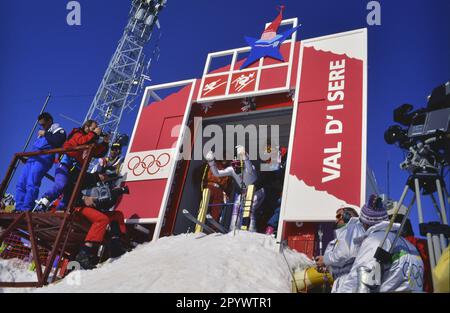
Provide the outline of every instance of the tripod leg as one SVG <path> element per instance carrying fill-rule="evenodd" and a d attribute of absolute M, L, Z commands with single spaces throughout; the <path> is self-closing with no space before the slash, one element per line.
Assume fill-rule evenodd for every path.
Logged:
<path fill-rule="evenodd" d="M 383 249 L 383 247 L 391 230 L 400 207 L 401 207 L 406 196 L 409 188 L 408 185 L 405 185 L 403 192 L 399 201 L 396 205 L 395 210 L 394 208 L 394 213 L 387 228 L 385 232 L 385 235 L 378 248 L 381 249 Z M 397 240 L 399 235 L 398 233 L 395 240 Z"/>
<path fill-rule="evenodd" d="M 441 255 L 443 250 L 445 250 L 445 249 L 447 245 L 446 240 L 443 234 L 439 234 L 439 239 L 434 239 L 438 236 L 436 235 L 432 235 L 432 237 L 434 245 L 435 250 L 437 250 L 437 247 L 441 247 L 439 251 L 435 251 L 436 261 L 438 261 Z M 444 220 L 442 213 L 439 207 L 433 194 L 430 194 L 433 204 L 437 211 L 440 219 L 440 223 L 443 224 L 443 220 Z"/>
<path fill-rule="evenodd" d="M 435 198 L 435 197 L 433 193 L 430 193 L 430 196 L 432 200 L 433 204 L 440 219 L 440 222 L 443 223 L 443 217 L 440 209 Z"/>
<path fill-rule="evenodd" d="M 447 203 L 450 204 L 450 195 L 446 188 L 445 189 L 445 185 L 444 188 L 440 188 L 443 190 L 443 197 L 444 195 L 447 199 Z"/>
<path fill-rule="evenodd" d="M 437 179 L 436 182 L 437 190 L 440 204 L 440 208 L 442 220 L 443 224 L 448 225 L 448 220 L 447 220 L 445 204 L 443 192 L 444 189 L 442 188 L 441 183 L 439 179 Z"/>
<path fill-rule="evenodd" d="M 440 213 L 442 222 L 444 225 L 448 225 L 448 220 L 447 220 L 445 204 L 443 192 L 443 187 L 442 189 L 441 183 L 439 179 L 437 179 L 436 182 L 437 191 L 440 204 Z M 440 239 L 441 249 L 440 253 L 446 249 L 447 245 L 447 241 L 443 233 L 439 235 Z"/>
<path fill-rule="evenodd" d="M 414 181 L 415 187 L 415 193 L 418 211 L 419 224 L 421 224 L 424 222 L 422 209 L 422 205 L 420 196 L 420 192 L 419 179 L 415 177 Z M 434 269 L 436 265 L 435 255 L 434 252 L 432 238 L 430 233 L 426 234 L 427 239 L 428 251 L 430 262 L 431 269 Z"/>
<path fill-rule="evenodd" d="M 410 212 L 411 209 L 415 201 L 415 197 L 412 197 L 411 201 L 408 207 L 404 217 L 403 217 L 401 225 L 398 232 L 397 232 L 396 236 L 393 241 L 390 248 L 389 253 L 392 254 L 393 250 L 398 239 L 402 234 L 402 230 L 404 229 L 404 226 L 409 216 Z M 395 218 L 393 215 L 393 219 L 395 220 Z"/>
<path fill-rule="evenodd" d="M 442 254 L 440 238 L 438 235 L 432 235 L 432 239 L 433 245 L 434 254 L 436 262 L 439 260 Z"/>

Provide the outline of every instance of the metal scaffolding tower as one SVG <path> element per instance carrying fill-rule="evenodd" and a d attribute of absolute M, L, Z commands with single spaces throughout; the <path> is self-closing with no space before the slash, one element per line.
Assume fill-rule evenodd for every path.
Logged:
<path fill-rule="evenodd" d="M 113 142 L 117 135 L 120 122 L 123 114 L 126 109 L 132 109 L 132 104 L 142 88 L 150 69 L 151 64 L 155 54 L 159 54 L 159 49 L 157 45 L 151 58 L 147 58 L 144 52 L 144 48 L 150 40 L 152 36 L 154 26 L 160 27 L 158 19 L 161 10 L 166 6 L 167 0 L 132 0 L 132 6 L 129 15 L 129 20 L 118 46 L 111 60 L 97 92 L 88 112 L 85 120 L 92 119 L 98 122 L 103 131 L 111 134 L 111 142 Z"/>

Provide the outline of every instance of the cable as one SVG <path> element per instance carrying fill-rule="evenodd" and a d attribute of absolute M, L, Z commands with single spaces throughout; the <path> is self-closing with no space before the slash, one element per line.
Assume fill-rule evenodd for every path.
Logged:
<path fill-rule="evenodd" d="M 288 267 L 289 272 L 293 280 L 294 285 L 295 287 L 296 293 L 299 293 L 298 286 L 297 288 L 297 283 L 296 281 L 294 272 L 293 272 L 289 263 L 284 252 L 286 240 L 285 240 L 281 242 L 281 251 L 285 261 Z M 305 287 L 306 285 L 306 279 L 305 281 Z M 306 271 L 305 272 L 306 274 Z"/>

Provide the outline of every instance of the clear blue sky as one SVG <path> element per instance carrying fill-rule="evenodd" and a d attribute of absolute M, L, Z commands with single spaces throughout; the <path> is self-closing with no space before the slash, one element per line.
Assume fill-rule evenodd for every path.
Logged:
<path fill-rule="evenodd" d="M 154 66 L 151 75 L 155 84 L 197 77 L 201 75 L 207 53 L 245 46 L 244 36 L 257 36 L 261 31 L 262 25 L 276 15 L 275 5 L 286 4 L 285 18 L 298 17 L 303 25 L 298 34 L 303 39 L 365 27 L 369 29 L 368 106 L 368 162 L 375 173 L 382 192 L 386 192 L 386 160 L 391 162 L 391 197 L 399 198 L 407 174 L 397 168 L 404 156 L 398 148 L 385 144 L 383 137 L 384 130 L 392 124 L 392 110 L 400 104 L 408 102 L 420 108 L 426 104 L 426 97 L 434 87 L 450 79 L 450 0 L 397 0 L 381 1 L 381 26 L 368 26 L 366 22 L 366 0 L 327 1 L 323 0 L 308 1 L 296 0 L 285 1 L 259 0 L 224 1 L 220 0 L 169 0 L 167 8 L 160 14 L 163 31 L 160 61 Z M 0 175 L 2 179 L 13 153 L 21 150 L 48 91 L 54 95 L 48 109 L 67 130 L 77 125 L 58 116 L 63 114 L 80 121 L 84 118 L 125 25 L 131 1 L 81 0 L 82 12 L 82 26 L 71 27 L 66 24 L 66 0 L 21 1 L 2 0 L 0 4 L 0 102 L 1 110 L 0 139 L 2 150 L 0 157 Z M 123 131 L 130 131 L 136 112 L 125 115 Z M 435 218 L 434 208 L 427 208 L 427 216 Z M 416 211 L 411 218 L 416 221 Z"/>

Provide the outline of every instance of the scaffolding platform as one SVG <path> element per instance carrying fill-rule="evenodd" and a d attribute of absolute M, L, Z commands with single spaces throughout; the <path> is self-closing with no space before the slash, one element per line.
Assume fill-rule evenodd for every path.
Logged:
<path fill-rule="evenodd" d="M 0 287 L 41 287 L 55 281 L 59 278 L 63 277 L 66 271 L 59 271 L 63 273 L 58 276 L 58 271 L 69 260 L 73 259 L 85 237 L 90 225 L 89 221 L 76 212 L 74 204 L 81 190 L 81 186 L 91 158 L 94 145 L 86 145 L 68 149 L 55 149 L 43 151 L 19 153 L 15 154 L 6 174 L 0 186 L 0 195 L 4 195 L 19 161 L 23 161 L 29 157 L 46 154 L 63 154 L 68 152 L 81 150 L 86 151 L 86 157 L 82 166 L 66 209 L 63 211 L 44 213 L 23 212 L 15 213 L 0 212 L 0 226 L 5 229 L 0 234 L 0 245 L 11 236 L 18 237 L 30 243 L 30 256 L 33 261 L 38 281 L 32 282 L 0 282 Z M 40 256 L 42 248 L 49 252 L 43 261 Z"/>

